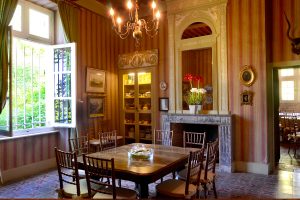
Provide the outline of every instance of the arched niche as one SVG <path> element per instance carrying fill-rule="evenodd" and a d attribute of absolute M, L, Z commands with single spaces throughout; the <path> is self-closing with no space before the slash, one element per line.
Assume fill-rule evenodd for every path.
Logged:
<path fill-rule="evenodd" d="M 188 0 L 184 1 L 176 0 L 168 0 L 167 3 L 169 42 L 169 46 L 170 52 L 169 56 L 170 70 L 169 76 L 170 84 L 170 113 L 184 113 L 189 111 L 183 109 L 182 100 L 182 51 L 211 48 L 212 56 L 212 65 L 213 109 L 206 112 L 209 114 L 228 114 L 228 91 L 227 68 L 226 20 L 226 0 L 213 0 L 209 2 L 205 0 Z M 186 39 L 182 39 L 183 32 L 193 23 L 202 23 L 207 24 L 210 28 L 213 34 L 204 36 Z"/>

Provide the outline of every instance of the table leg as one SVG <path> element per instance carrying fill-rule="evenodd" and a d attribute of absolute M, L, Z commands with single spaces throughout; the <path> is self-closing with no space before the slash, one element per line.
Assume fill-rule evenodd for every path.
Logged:
<path fill-rule="evenodd" d="M 140 194 L 140 198 L 148 198 L 149 194 L 148 185 L 148 183 L 139 183 L 138 185 L 137 183 L 139 194 Z"/>

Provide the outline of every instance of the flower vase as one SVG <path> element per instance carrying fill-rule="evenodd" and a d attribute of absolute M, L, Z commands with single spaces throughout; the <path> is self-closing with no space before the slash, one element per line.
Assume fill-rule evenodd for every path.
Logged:
<path fill-rule="evenodd" d="M 196 114 L 196 105 L 189 105 L 189 110 L 190 114 Z"/>
<path fill-rule="evenodd" d="M 195 113 L 198 114 L 200 114 L 202 109 L 202 105 L 196 105 L 196 109 Z"/>

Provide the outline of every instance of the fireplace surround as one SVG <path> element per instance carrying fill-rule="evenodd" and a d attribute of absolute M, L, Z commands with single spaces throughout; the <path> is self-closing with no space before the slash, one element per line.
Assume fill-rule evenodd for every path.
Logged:
<path fill-rule="evenodd" d="M 195 124 L 208 126 L 209 125 L 213 125 L 217 126 L 217 135 L 219 139 L 219 171 L 234 172 L 233 166 L 233 162 L 232 137 L 233 139 L 232 132 L 232 127 L 233 119 L 232 115 L 201 115 L 179 114 L 173 114 L 169 113 L 161 115 L 161 125 L 164 130 L 170 130 L 172 124 Z M 180 146 L 180 142 L 178 142 L 177 145 Z"/>

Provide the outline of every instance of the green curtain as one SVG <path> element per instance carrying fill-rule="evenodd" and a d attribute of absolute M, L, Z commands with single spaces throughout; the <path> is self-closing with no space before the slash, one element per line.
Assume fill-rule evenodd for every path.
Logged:
<path fill-rule="evenodd" d="M 77 42 L 78 32 L 78 8 L 68 2 L 64 0 L 58 0 L 57 4 L 58 6 L 59 12 L 64 30 L 66 38 L 68 42 Z"/>
<path fill-rule="evenodd" d="M 6 99 L 8 87 L 8 63 L 9 45 L 8 32 L 9 28 L 8 26 L 12 18 L 16 8 L 18 1 L 19 0 L 0 0 L 0 113 L 1 113 L 6 103 Z"/>

